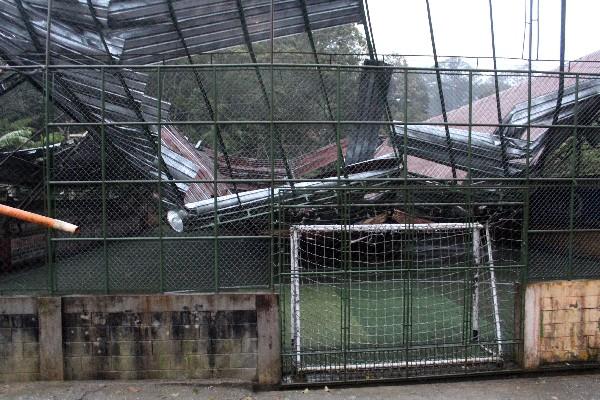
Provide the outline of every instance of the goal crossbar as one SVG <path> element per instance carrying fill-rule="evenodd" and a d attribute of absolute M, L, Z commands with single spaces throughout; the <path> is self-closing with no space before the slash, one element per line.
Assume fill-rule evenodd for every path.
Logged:
<path fill-rule="evenodd" d="M 415 230 L 424 231 L 455 230 L 478 229 L 483 229 L 483 225 L 476 223 L 437 223 L 425 224 L 422 223 L 418 224 L 364 224 L 342 225 L 294 225 L 290 227 L 290 232 L 335 232 L 344 231 L 367 232 L 404 231 L 411 231 Z"/>

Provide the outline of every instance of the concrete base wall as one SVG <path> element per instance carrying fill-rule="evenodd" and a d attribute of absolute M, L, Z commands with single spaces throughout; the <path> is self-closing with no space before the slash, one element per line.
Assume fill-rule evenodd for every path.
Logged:
<path fill-rule="evenodd" d="M 541 282 L 529 285 L 526 290 L 525 303 L 525 344 L 524 367 L 531 369 L 546 364 L 583 361 L 600 361 L 600 280 L 578 280 L 576 281 L 563 281 Z"/>
<path fill-rule="evenodd" d="M 266 385 L 278 384 L 281 378 L 277 295 L 269 293 L 248 294 L 111 296 L 74 296 L 46 298 L 0 298 L 0 354 L 7 354 L 0 361 L 0 381 L 28 380 L 133 379 L 235 378 Z"/>
<path fill-rule="evenodd" d="M 13 297 L 0 300 L 0 382 L 15 381 L 28 381 L 40 379 L 39 334 L 38 308 L 36 299 L 28 297 Z"/>

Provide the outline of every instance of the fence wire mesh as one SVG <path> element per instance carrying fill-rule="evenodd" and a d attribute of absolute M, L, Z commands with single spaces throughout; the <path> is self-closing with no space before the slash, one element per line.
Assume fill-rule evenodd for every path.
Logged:
<path fill-rule="evenodd" d="M 461 213 L 505 213 L 513 231 L 525 233 L 520 251 L 530 279 L 598 276 L 595 257 L 597 169 L 598 79 L 592 63 L 570 73 L 506 71 L 440 70 L 441 92 L 436 83 L 436 70 L 377 65 L 319 65 L 163 65 L 152 67 L 51 67 L 45 76 L 39 68 L 11 68 L 7 73 L 35 76 L 2 97 L 3 124 L 2 151 L 3 198 L 6 203 L 80 224 L 82 233 L 76 238 L 4 219 L 3 292 L 37 290 L 52 292 L 115 291 L 110 282 L 118 282 L 122 290 L 141 291 L 216 289 L 223 287 L 270 286 L 274 236 L 281 222 L 276 218 L 281 202 L 296 201 L 295 187 L 376 187 L 399 181 L 416 187 L 411 196 L 411 207 L 424 209 L 429 218 L 452 219 Z M 169 211 L 184 222 L 182 233 L 170 228 Z M 156 267 L 137 268 L 142 262 L 157 250 Z M 240 253 L 252 260 L 245 269 L 237 266 Z M 557 89 L 562 78 L 565 89 L 557 110 Z M 197 267 L 203 281 L 185 278 Z M 47 103 L 39 89 L 46 84 L 51 88 Z M 502 92 L 496 98 L 493 82 L 497 75 Z M 445 97 L 446 118 L 441 115 L 440 93 Z M 130 277 L 121 279 L 122 268 L 131 268 Z M 139 257 L 127 254 L 130 246 L 133 252 L 142 249 Z M 454 197 L 454 209 L 442 205 Z M 232 54 L 213 57 L 242 57 Z"/>
<path fill-rule="evenodd" d="M 292 380 L 322 381 L 420 376 L 511 369 L 522 347 L 519 324 L 521 286 L 530 280 L 600 278 L 598 232 L 600 77 L 597 63 L 575 64 L 568 73 L 411 68 L 396 60 L 392 66 L 368 61 L 360 65 L 322 64 L 169 64 L 149 66 L 63 66 L 7 68 L 7 73 L 32 77 L 0 98 L 3 121 L 0 143 L 0 194 L 3 203 L 68 221 L 82 227 L 77 237 L 6 219 L 2 221 L 0 293 L 120 293 L 270 289 L 280 293 L 284 373 Z M 337 226 L 341 229 L 302 236 L 296 253 L 291 243 L 293 226 Z M 353 226 L 403 225 L 403 232 L 364 233 Z M 439 227 L 449 223 L 464 224 L 468 229 L 440 232 Z M 501 92 L 496 97 L 494 81 L 497 75 Z M 428 231 L 414 230 L 415 225 L 428 225 Z"/>

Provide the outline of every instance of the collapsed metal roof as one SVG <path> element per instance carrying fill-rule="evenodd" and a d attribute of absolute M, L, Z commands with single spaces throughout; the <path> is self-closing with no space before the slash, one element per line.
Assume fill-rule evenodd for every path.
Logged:
<path fill-rule="evenodd" d="M 472 130 L 458 124 L 468 124 L 469 112 L 468 105 L 448 113 L 449 123 L 460 125 L 449 129 L 458 179 L 465 179 L 469 170 L 473 177 L 495 177 L 506 176 L 501 154 L 500 135 L 505 136 L 509 176 L 514 177 L 523 174 L 528 156 L 532 169 L 548 153 L 560 146 L 572 132 L 572 128 L 563 132 L 552 124 L 558 100 L 558 77 L 546 74 L 531 78 L 531 110 L 528 111 L 528 82 L 524 82 L 499 93 L 500 98 L 507 115 L 501 128 L 492 120 L 496 105 L 494 94 L 473 103 L 471 111 L 472 123 L 481 125 Z M 395 125 L 392 136 L 398 152 L 394 152 L 389 138 L 375 151 L 373 144 L 373 131 L 367 130 L 361 138 L 360 133 L 352 132 L 345 143 L 349 154 L 351 146 L 353 154 L 361 153 L 359 165 L 371 165 L 368 177 L 393 176 L 398 173 L 397 169 L 389 169 L 389 164 L 376 164 L 377 160 L 390 160 L 406 152 L 408 172 L 414 175 L 442 179 L 452 178 L 445 130 L 440 115 L 427 120 L 433 125 L 412 125 L 406 128 L 402 125 Z M 565 89 L 562 96 L 556 125 L 573 125 L 575 111 L 586 118 L 578 123 L 588 125 L 598 120 L 600 113 L 600 78 L 585 75 L 576 86 L 574 76 L 565 79 Z M 211 208 L 204 202 L 186 204 L 183 214 L 187 219 L 201 221 L 216 207 L 221 215 L 233 214 L 256 202 L 267 202 L 270 194 L 258 191 L 249 198 L 243 197 L 241 204 L 232 204 L 232 196 L 219 197 Z M 570 72 L 587 73 L 600 72 L 600 51 L 572 64 Z M 590 144 L 597 145 L 597 130 L 588 129 L 581 134 Z M 288 195 L 278 197 L 278 201 L 290 201 L 294 198 L 292 189 L 283 187 L 273 189 Z M 536 127 L 530 129 L 530 142 L 527 141 L 528 124 L 549 126 L 544 128 Z M 365 178 L 365 173 L 347 176 L 349 180 Z M 321 187 L 306 183 L 306 187 L 316 189 Z M 330 154 L 331 159 L 335 160 L 337 154 Z M 408 141 L 404 146 L 404 132 Z M 324 182 L 324 189 L 329 182 Z"/>
<path fill-rule="evenodd" d="M 514 176 L 524 172 L 528 156 L 534 168 L 543 152 L 550 152 L 562 144 L 565 138 L 557 140 L 548 134 L 553 128 L 531 128 L 530 142 L 527 141 L 527 125 L 551 125 L 558 101 L 558 93 L 549 93 L 532 99 L 529 111 L 528 102 L 517 104 L 511 111 L 503 124 L 512 126 L 496 127 L 494 131 L 488 132 L 450 128 L 450 136 L 452 140 L 456 166 L 464 171 L 471 170 L 474 177 L 496 177 L 505 176 L 501 155 L 500 138 L 502 134 L 507 140 L 507 156 L 509 164 L 509 176 Z M 396 126 L 396 144 L 400 151 L 405 151 L 409 155 L 449 166 L 450 162 L 444 126 L 412 126 L 407 129 L 407 146 L 404 148 L 403 137 L 403 126 Z M 600 112 L 600 78 L 583 80 L 579 85 L 577 96 L 575 92 L 576 88 L 572 85 L 565 89 L 556 125 L 573 125 L 575 109 L 574 104 L 578 102 L 578 110 L 579 115 L 598 116 Z M 581 134 L 591 141 L 595 140 L 595 132 L 589 130 Z M 471 139 L 469 150 L 469 134 Z"/>
<path fill-rule="evenodd" d="M 227 48 L 246 43 L 252 56 L 251 42 L 269 39 L 271 32 L 271 0 L 209 0 L 201 2 L 190 0 L 54 0 L 50 30 L 50 64 L 81 65 L 81 69 L 54 69 L 51 98 L 55 105 L 76 122 L 106 122 L 105 131 L 109 148 L 126 155 L 140 175 L 168 180 L 174 177 L 211 180 L 215 178 L 208 159 L 197 151 L 172 125 L 162 128 L 161 157 L 158 157 L 157 126 L 117 125 L 119 121 L 140 122 L 169 121 L 169 104 L 146 94 L 148 75 L 131 69 L 107 70 L 104 74 L 90 66 L 105 64 L 146 64 L 186 57 L 191 61 L 191 55 Z M 11 66 L 38 66 L 43 64 L 47 29 L 47 0 L 0 0 L 0 57 Z M 278 0 L 273 3 L 274 36 L 278 37 L 362 21 L 363 5 L 361 0 Z M 195 201 L 231 193 L 227 186 L 208 184 L 168 185 L 164 193 L 166 200 L 174 206 L 187 201 Z M 17 86 L 16 80 L 27 81 L 41 91 L 44 84 L 44 74 L 39 70 L 20 75 L 12 74 L 0 82 L 1 94 Z M 90 137 L 100 137 L 99 128 L 90 125 Z M 223 144 L 221 149 L 230 174 L 232 168 Z M 212 112 L 210 101 L 206 99 L 205 107 Z M 202 90 L 201 78 L 195 76 Z M 257 78 L 262 83 L 260 73 L 257 69 Z"/>
<path fill-rule="evenodd" d="M 210 183 L 169 184 L 163 194 L 171 209 L 202 219 L 214 210 L 215 201 L 222 215 L 238 213 L 248 205 L 264 206 L 270 199 L 270 189 L 256 189 L 252 185 L 211 183 L 216 178 L 271 177 L 261 160 L 230 156 L 222 140 L 212 152 L 197 149 L 169 122 L 170 104 L 148 95 L 148 75 L 128 68 L 106 71 L 103 77 L 97 64 L 149 64 L 186 57 L 191 62 L 191 55 L 246 44 L 254 63 L 256 59 L 251 43 L 270 38 L 271 0 L 209 0 L 202 2 L 187 0 L 53 0 L 53 21 L 50 28 L 50 63 L 83 67 L 78 69 L 53 70 L 52 102 L 71 119 L 83 123 L 104 121 L 109 155 L 125 160 L 141 177 L 202 180 Z M 448 123 L 457 126 L 448 130 L 454 154 L 450 158 L 444 126 L 420 125 L 407 128 L 407 144 L 404 148 L 403 126 L 396 126 L 391 136 L 379 147 L 378 128 L 356 126 L 342 143 L 344 156 L 351 172 L 348 178 L 393 176 L 397 171 L 386 161 L 404 152 L 408 155 L 408 169 L 411 174 L 436 178 L 449 178 L 450 167 L 457 167 L 457 178 L 464 178 L 468 169 L 476 176 L 517 176 L 523 172 L 524 161 L 528 156 L 534 165 L 565 139 L 555 128 L 533 128 L 530 132 L 532 142 L 527 145 L 525 124 L 551 124 L 558 100 L 558 80 L 557 76 L 535 75 L 531 82 L 532 105 L 531 118 L 527 110 L 528 81 L 499 93 L 505 124 L 518 127 L 496 127 L 492 117 L 496 106 L 495 94 L 472 103 L 472 123 L 480 125 L 471 132 L 471 144 L 469 149 L 467 125 L 469 121 L 469 106 L 448 112 Z M 10 66 L 38 66 L 44 63 L 47 4 L 46 0 L 0 0 L 0 57 L 10 65 L 0 78 L 0 95 L 26 81 L 41 90 L 45 84 L 41 68 L 22 74 L 10 71 Z M 276 0 L 273 12 L 275 37 L 363 21 L 362 0 Z M 358 120 L 383 120 L 389 77 L 388 73 L 370 74 L 364 71 L 359 83 L 364 96 L 357 101 Z M 309 154 L 290 159 L 282 152 L 274 171 L 277 179 L 308 174 L 336 162 L 339 151 L 334 143 Z M 577 105 L 591 120 L 597 119 L 600 108 L 600 83 L 597 78 L 580 81 Z M 566 77 L 557 123 L 572 124 L 575 99 L 574 77 Z M 570 65 L 570 72 L 600 72 L 600 51 Z M 98 150 L 100 133 L 96 126 L 89 126 L 89 133 L 79 147 Z M 293 187 L 274 188 L 282 199 L 295 197 Z M 503 164 L 500 146 L 500 137 L 506 138 L 508 169 Z M 327 188 L 335 179 L 329 178 L 320 185 L 298 183 L 296 187 Z M 158 126 L 149 123 L 161 120 L 161 156 L 157 146 Z M 69 163 L 71 152 L 63 151 L 57 167 Z M 256 69 L 257 80 L 269 105 L 260 71 Z M 201 75 L 192 69 L 200 90 L 205 91 Z M 209 115 L 213 112 L 211 103 L 205 95 L 205 107 Z M 440 124 L 443 117 L 438 116 L 425 121 Z M 118 124 L 125 122 L 146 122 L 141 126 Z M 363 173 L 352 173 L 352 165 L 359 166 Z M 586 134 L 589 143 L 597 144 L 592 134 Z M 126 176 L 112 178 L 132 179 L 129 169 Z M 217 177 L 214 170 L 214 156 L 218 164 Z M 392 139 L 399 152 L 393 153 Z"/>
<path fill-rule="evenodd" d="M 472 102 L 471 111 L 468 104 L 447 112 L 447 122 L 455 127 L 450 130 L 453 144 L 457 147 L 456 152 L 458 157 L 464 157 L 469 121 L 477 126 L 473 128 L 473 160 L 472 171 L 475 176 L 504 176 L 500 154 L 500 136 L 507 137 L 508 143 L 510 177 L 523 172 L 527 150 L 527 127 L 497 127 L 496 114 L 496 93 Z M 529 89 L 531 93 L 531 125 L 551 125 L 558 100 L 559 74 L 539 73 L 533 75 L 530 83 L 526 79 L 515 85 L 499 92 L 499 103 L 504 116 L 503 125 L 525 125 L 529 124 L 528 103 Z M 565 88 L 557 122 L 560 126 L 573 124 L 576 79 L 574 74 L 580 74 L 578 97 L 579 125 L 590 125 L 600 116 L 600 79 L 594 74 L 600 74 L 600 50 L 570 63 L 564 81 Z M 410 172 L 423 176 L 435 178 L 450 178 L 450 169 L 446 144 L 441 145 L 440 136 L 443 132 L 435 126 L 418 125 L 409 127 L 409 144 L 406 150 L 409 155 L 408 166 Z M 566 138 L 559 128 L 547 127 L 532 127 L 529 132 L 530 138 L 529 155 L 532 169 L 536 167 L 537 163 L 563 143 Z M 390 140 L 386 139 L 376 152 L 374 157 L 392 157 L 394 153 Z M 588 129 L 580 133 L 592 145 L 597 146 L 597 131 Z M 465 177 L 468 166 L 464 159 L 457 165 L 459 178 Z M 424 121 L 424 123 L 443 124 L 442 114 Z M 403 126 L 397 126 L 395 130 L 398 136 L 403 136 Z M 397 146 L 402 146 L 402 140 L 396 140 Z"/>

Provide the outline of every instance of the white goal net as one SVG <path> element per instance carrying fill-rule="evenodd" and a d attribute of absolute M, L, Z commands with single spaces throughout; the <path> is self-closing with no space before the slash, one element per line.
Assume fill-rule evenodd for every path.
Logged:
<path fill-rule="evenodd" d="M 316 225 L 295 225 L 290 228 L 290 275 L 289 300 L 289 339 L 286 343 L 297 369 L 318 370 L 320 362 L 311 356 L 320 352 L 329 354 L 341 349 L 346 353 L 342 368 L 372 368 L 399 365 L 411 366 L 499 361 L 502 353 L 503 329 L 500 300 L 502 296 L 494 266 L 492 244 L 488 227 L 478 223 L 432 223 L 426 224 Z M 387 349 L 391 352 L 403 350 L 403 360 L 394 360 L 370 349 Z"/>

